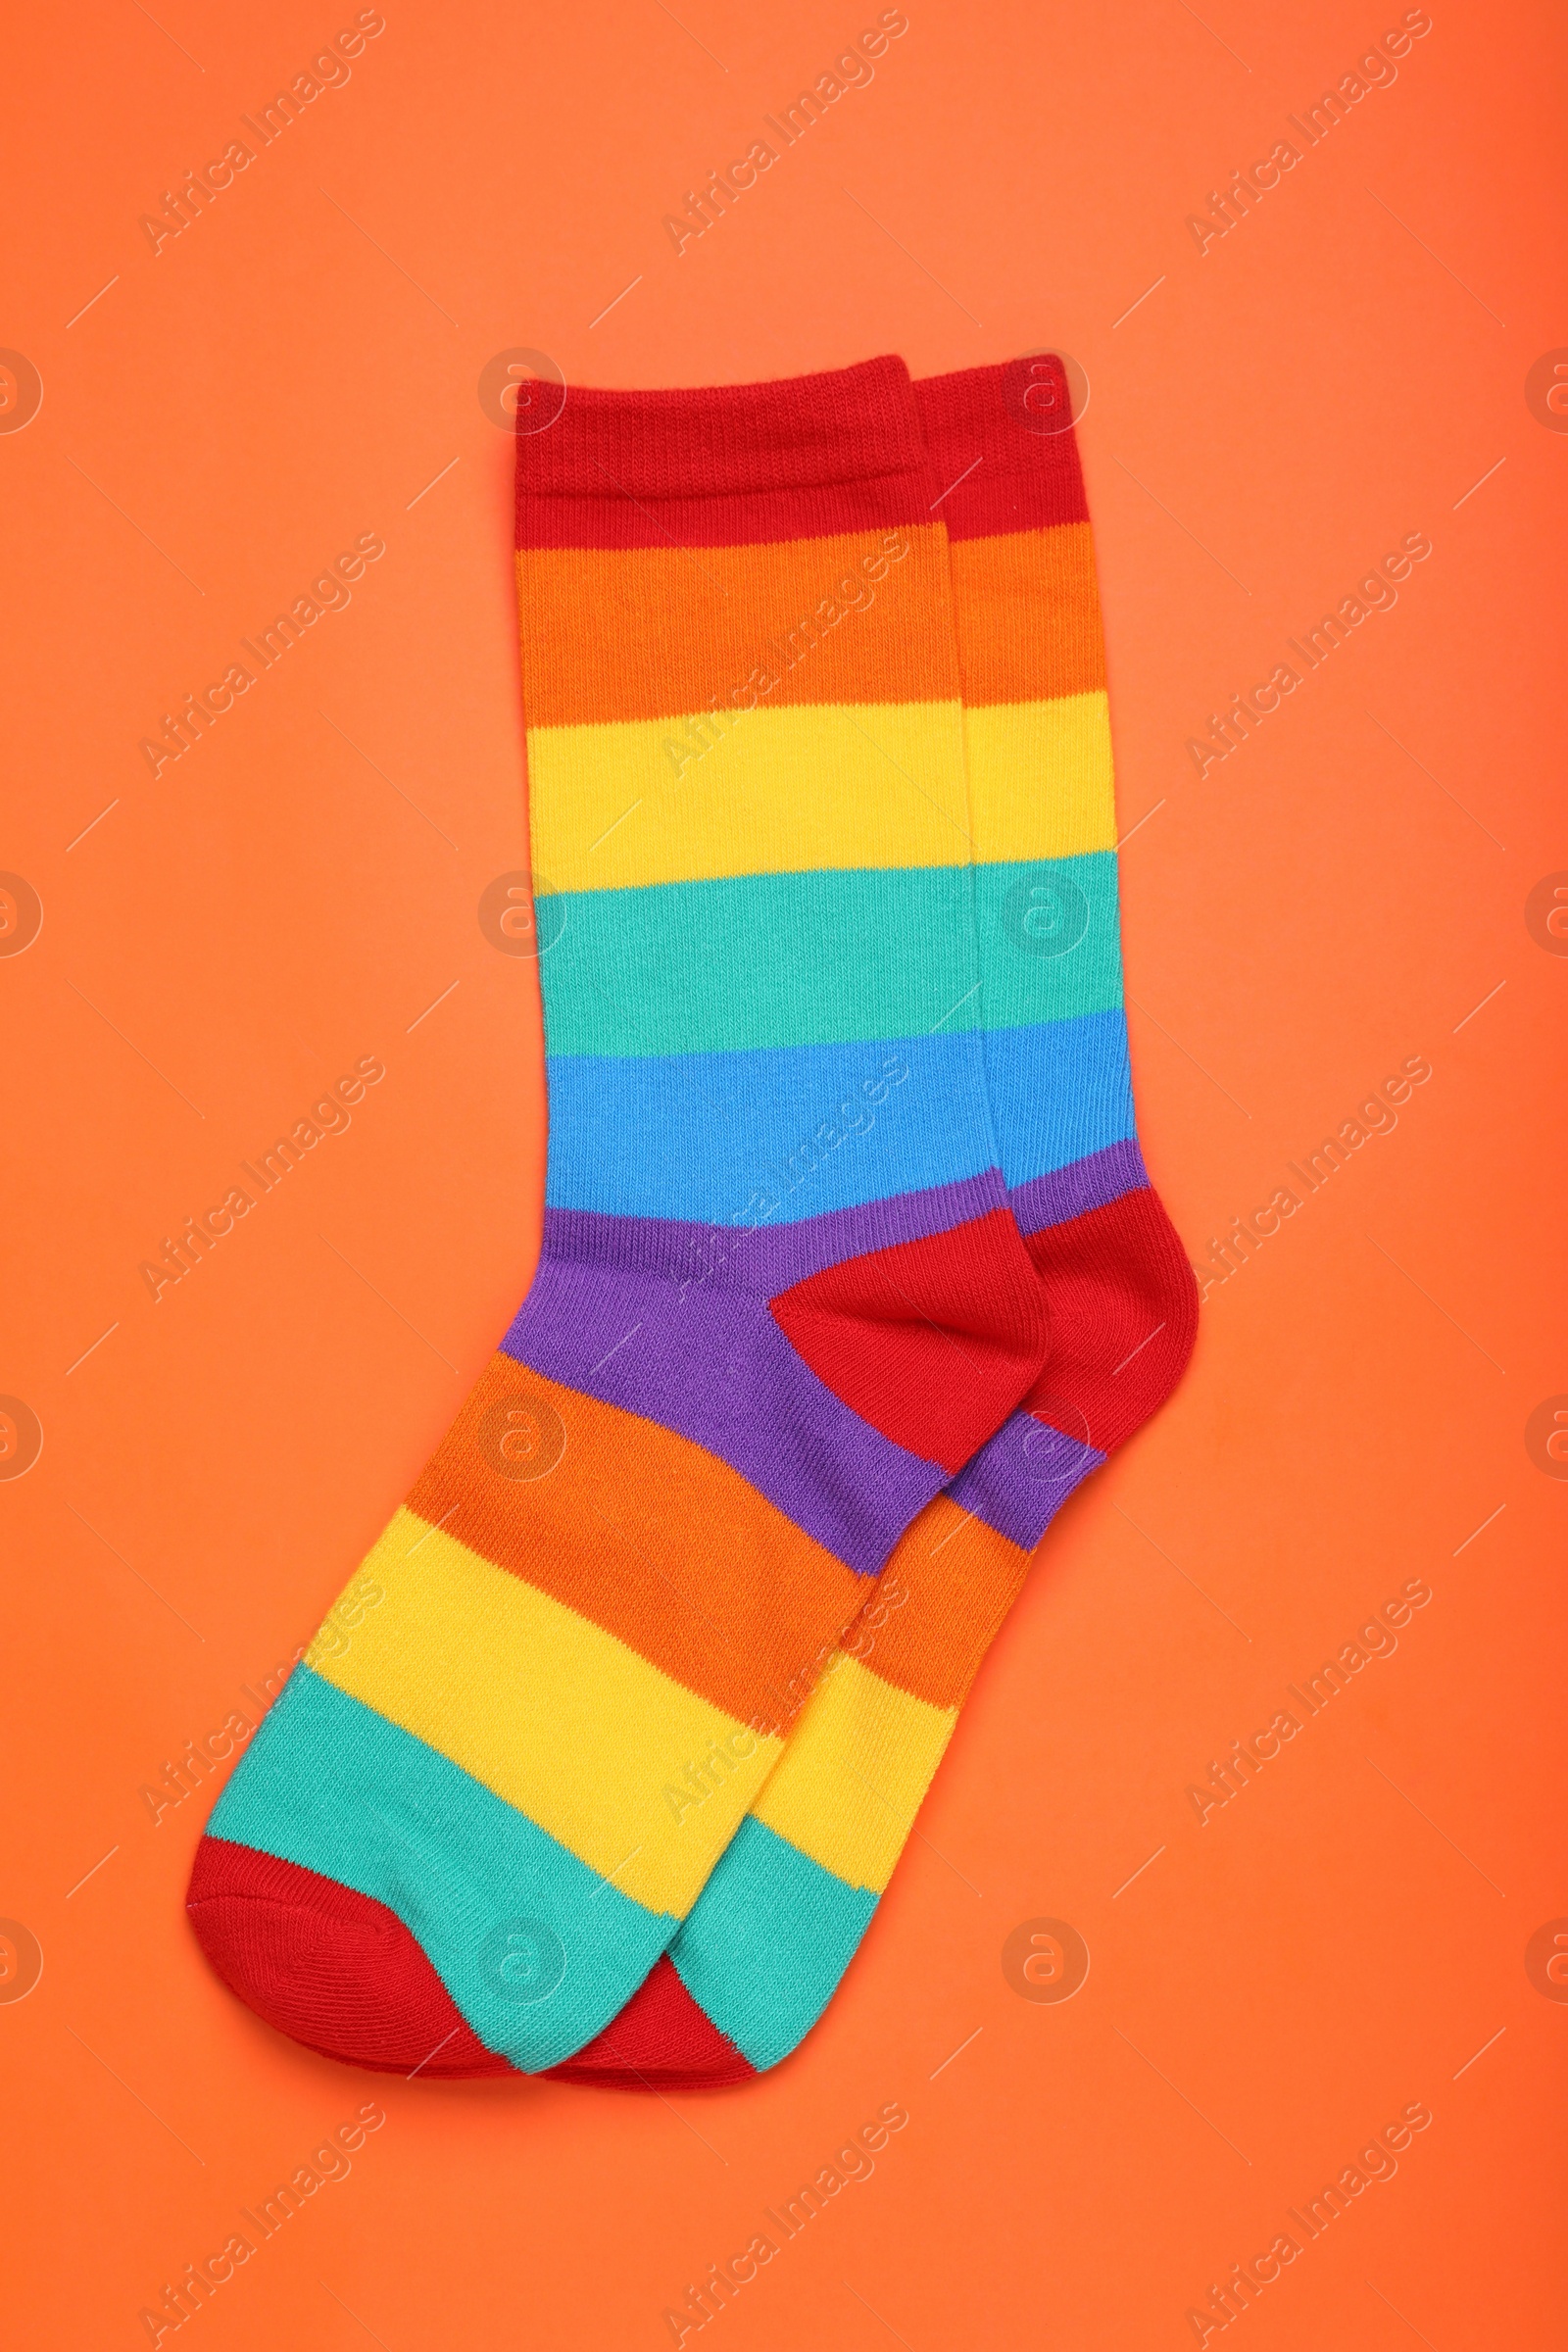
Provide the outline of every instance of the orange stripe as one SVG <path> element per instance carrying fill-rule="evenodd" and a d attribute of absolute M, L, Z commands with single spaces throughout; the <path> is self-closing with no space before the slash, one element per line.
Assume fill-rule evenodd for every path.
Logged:
<path fill-rule="evenodd" d="M 960 1706 L 986 1653 L 1021 1587 L 1032 1556 L 944 1496 L 938 1495 L 910 1526 L 892 1555 L 878 1588 L 839 1644 L 874 1675 L 938 1708 Z"/>
<path fill-rule="evenodd" d="M 800 1678 L 820 1673 L 841 1631 L 861 1604 L 865 1585 L 713 1454 L 655 1423 L 567 1389 L 498 1352 L 408 1498 L 411 1511 L 616 1637 L 664 1673 L 745 1724 L 780 1725 L 806 1693 Z M 509 1477 L 498 1446 L 511 1400 L 525 1400 L 522 1428 L 544 1433 L 515 1466 L 526 1469 L 548 1460 L 562 1430 L 566 1442 L 556 1465 L 537 1478 Z"/>
<path fill-rule="evenodd" d="M 950 635 L 951 605 L 945 537 L 934 525 L 745 547 L 617 550 L 521 550 L 517 556 L 525 717 L 529 727 L 590 724 L 795 704 L 900 703 L 957 698 Z"/>
<path fill-rule="evenodd" d="M 963 697 L 970 706 L 1033 702 L 1099 691 L 1105 685 L 1102 626 L 1090 525 L 1078 523 L 1013 534 L 957 541 L 950 548 Z"/>

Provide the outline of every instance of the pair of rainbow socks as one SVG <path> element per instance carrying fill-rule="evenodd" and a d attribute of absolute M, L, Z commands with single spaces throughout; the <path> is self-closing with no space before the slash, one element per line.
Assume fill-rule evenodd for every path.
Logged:
<path fill-rule="evenodd" d="M 533 1286 L 451 1432 L 333 1609 L 225 1788 L 199 1847 L 187 1907 L 217 1971 L 261 2017 L 322 2053 L 377 2070 L 455 2077 L 514 2072 L 676 2087 L 744 2080 L 785 2057 L 819 2016 L 866 1930 L 979 1665 L 1054 1510 L 1175 1386 L 1197 1328 L 1192 1271 L 1147 1177 L 1135 1131 L 1122 995 L 1109 730 L 1091 534 L 1060 362 L 1035 359 L 916 383 L 893 358 L 789 382 L 662 393 L 571 391 L 550 422 L 518 415 L 516 533 L 534 895 L 551 1102 L 545 1233 Z"/>

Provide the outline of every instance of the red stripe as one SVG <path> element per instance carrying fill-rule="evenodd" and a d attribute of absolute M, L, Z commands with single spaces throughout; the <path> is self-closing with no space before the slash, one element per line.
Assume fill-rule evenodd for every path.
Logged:
<path fill-rule="evenodd" d="M 925 473 L 917 470 L 846 483 L 650 500 L 630 495 L 519 494 L 516 506 L 516 545 L 524 548 L 601 550 L 724 547 L 770 544 L 911 526 L 941 519 L 929 513 L 931 494 Z"/>

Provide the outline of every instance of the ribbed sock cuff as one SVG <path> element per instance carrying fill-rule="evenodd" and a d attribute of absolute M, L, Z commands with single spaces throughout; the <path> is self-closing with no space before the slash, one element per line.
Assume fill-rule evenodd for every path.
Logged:
<path fill-rule="evenodd" d="M 561 412 L 545 430 L 517 434 L 517 501 L 532 497 L 682 499 L 825 487 L 907 473 L 921 466 L 923 448 L 907 368 L 891 355 L 840 370 L 748 385 L 647 391 L 567 388 Z"/>
<path fill-rule="evenodd" d="M 956 540 L 1088 520 L 1088 513 L 1065 368 L 1056 355 L 1041 355 L 917 381 L 910 387 L 934 480 L 934 514 Z"/>

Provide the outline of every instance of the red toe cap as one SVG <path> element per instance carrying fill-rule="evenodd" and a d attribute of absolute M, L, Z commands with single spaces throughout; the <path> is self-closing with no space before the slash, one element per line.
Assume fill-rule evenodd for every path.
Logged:
<path fill-rule="evenodd" d="M 384 1905 L 306 1868 L 208 1835 L 198 1847 L 186 1904 L 197 1935 L 216 1971 L 241 1999 L 270 2025 L 321 2053 L 368 2070 L 458 2078 L 515 2073 L 507 2059 L 485 2047 L 463 2019 L 431 1962 L 408 1928 Z"/>
<path fill-rule="evenodd" d="M 716 2086 L 755 2079 L 757 2071 L 689 1994 L 666 1953 L 661 1959 L 618 2016 L 574 2057 L 548 2071 L 552 2079 L 614 2087 L 683 2089 Z"/>

